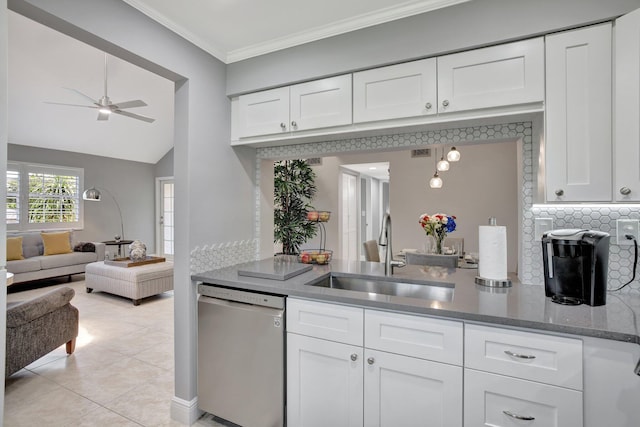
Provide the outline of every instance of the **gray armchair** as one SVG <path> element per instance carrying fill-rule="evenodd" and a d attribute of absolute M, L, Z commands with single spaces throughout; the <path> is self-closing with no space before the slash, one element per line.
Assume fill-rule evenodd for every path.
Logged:
<path fill-rule="evenodd" d="M 77 308 L 69 304 L 75 294 L 74 290 L 68 287 L 61 287 L 29 300 L 7 304 L 6 347 L 6 362 L 5 379 L 16 372 L 65 343 L 67 353 L 72 354 L 75 349 L 75 344 L 78 333 L 78 324 L 79 316 Z"/>

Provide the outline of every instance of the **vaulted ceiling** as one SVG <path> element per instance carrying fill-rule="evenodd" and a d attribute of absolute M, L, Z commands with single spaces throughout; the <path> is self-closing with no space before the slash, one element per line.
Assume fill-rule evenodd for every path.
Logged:
<path fill-rule="evenodd" d="M 87 97 L 97 100 L 104 95 L 104 53 L 94 48 L 15 13 L 9 11 L 9 143 L 69 151 L 156 164 L 173 146 L 173 122 L 174 86 L 172 82 L 115 57 L 108 56 L 108 95 L 113 103 L 141 99 L 149 106 L 128 109 L 133 113 L 155 118 L 153 124 L 114 114 L 104 121 L 98 121 L 96 109 L 49 104 L 45 101 L 82 105 L 91 105 Z M 353 1 L 333 0 L 313 1 L 287 0 L 215 0 L 205 1 L 141 0 L 123 0 L 224 62 L 228 63 L 366 27 L 471 0 L 359 0 Z M 65 88 L 75 89 L 86 96 Z"/>

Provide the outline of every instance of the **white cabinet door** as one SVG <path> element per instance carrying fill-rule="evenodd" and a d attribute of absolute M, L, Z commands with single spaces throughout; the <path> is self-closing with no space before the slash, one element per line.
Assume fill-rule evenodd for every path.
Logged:
<path fill-rule="evenodd" d="M 499 375 L 465 369 L 464 378 L 464 423 L 465 427 L 476 427 L 480 426 L 501 427 L 525 426 L 530 427 L 583 427 L 583 408 L 581 392 Z"/>
<path fill-rule="evenodd" d="M 351 74 L 290 86 L 290 127 L 292 131 L 298 131 L 326 127 L 352 124 L 352 89 Z"/>
<path fill-rule="evenodd" d="M 454 427 L 462 425 L 462 367 L 449 365 L 383 352 L 365 349 L 365 395 L 364 426 L 369 427 L 430 426 Z"/>
<path fill-rule="evenodd" d="M 546 37 L 546 108 L 545 112 L 546 128 L 546 201 L 611 201 L 611 127 L 612 85 L 611 24 L 608 23 L 553 35 Z"/>
<path fill-rule="evenodd" d="M 438 112 L 442 113 L 484 108 L 505 106 L 544 101 L 544 44 L 542 38 L 528 40 L 438 57 L 437 61 L 438 75 Z"/>
<path fill-rule="evenodd" d="M 432 58 L 358 72 L 353 74 L 353 121 L 356 123 L 437 114 L 436 58 Z"/>
<path fill-rule="evenodd" d="M 620 201 L 640 201 L 640 9 L 615 20 L 615 93 L 616 97 L 615 116 L 615 200 Z"/>
<path fill-rule="evenodd" d="M 240 96 L 238 102 L 238 137 L 244 137 L 281 133 L 288 132 L 289 104 L 289 87 L 280 88 L 244 95 Z"/>
<path fill-rule="evenodd" d="M 292 427 L 363 427 L 363 348 L 289 333 L 287 337 L 287 426 Z"/>

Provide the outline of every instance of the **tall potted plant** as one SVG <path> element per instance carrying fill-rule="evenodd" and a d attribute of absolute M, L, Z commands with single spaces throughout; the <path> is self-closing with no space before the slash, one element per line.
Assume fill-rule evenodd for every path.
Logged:
<path fill-rule="evenodd" d="M 314 209 L 310 203 L 316 194 L 315 173 L 305 160 L 285 160 L 274 163 L 274 241 L 282 243 L 282 254 L 294 255 L 298 253 L 300 245 L 316 235 L 317 229 L 314 223 L 307 220 L 307 211 Z"/>

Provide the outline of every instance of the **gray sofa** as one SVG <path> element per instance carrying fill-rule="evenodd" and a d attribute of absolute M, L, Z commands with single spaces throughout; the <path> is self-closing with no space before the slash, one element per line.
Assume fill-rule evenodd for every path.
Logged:
<path fill-rule="evenodd" d="M 7 237 L 23 237 L 22 247 L 24 259 L 7 261 L 6 270 L 14 274 L 13 284 L 23 282 L 50 278 L 62 276 L 68 276 L 85 272 L 85 266 L 90 263 L 104 260 L 105 254 L 105 244 L 98 242 L 92 242 L 95 247 L 95 252 L 76 252 L 44 256 L 44 248 L 42 239 L 39 231 L 37 232 L 7 233 Z M 71 235 L 71 247 L 74 248 L 73 233 Z"/>

